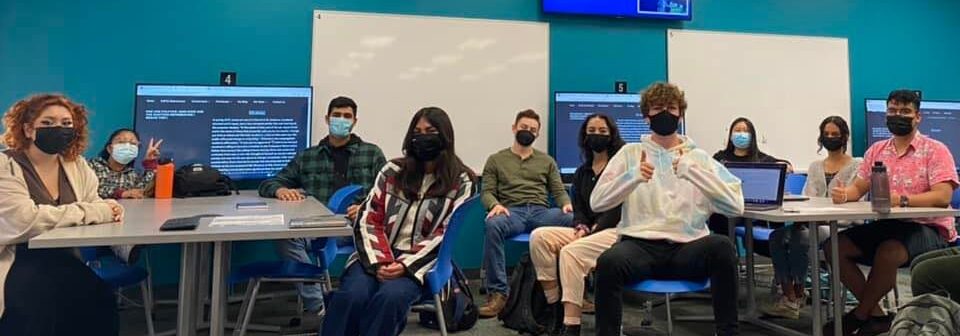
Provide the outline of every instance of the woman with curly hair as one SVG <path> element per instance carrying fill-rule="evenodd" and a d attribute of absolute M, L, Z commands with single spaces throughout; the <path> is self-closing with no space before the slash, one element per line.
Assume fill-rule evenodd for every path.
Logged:
<path fill-rule="evenodd" d="M 118 329 L 115 299 L 111 288 L 77 258 L 70 249 L 29 249 L 26 244 L 31 238 L 56 228 L 112 222 L 122 220 L 123 208 L 115 202 L 101 199 L 97 193 L 98 179 L 81 155 L 88 144 L 87 111 L 83 106 L 72 102 L 62 95 L 42 94 L 19 101 L 5 113 L 3 141 L 8 148 L 0 157 L 0 268 L 0 335 L 118 335 Z"/>

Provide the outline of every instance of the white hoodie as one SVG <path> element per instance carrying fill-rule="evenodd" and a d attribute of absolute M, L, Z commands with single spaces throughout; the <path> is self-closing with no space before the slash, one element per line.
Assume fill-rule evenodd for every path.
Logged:
<path fill-rule="evenodd" d="M 685 243 L 707 236 L 709 232 L 706 221 L 712 212 L 736 217 L 743 213 L 744 203 L 740 180 L 703 150 L 698 148 L 688 137 L 680 136 L 683 143 L 667 150 L 651 140 L 650 136 L 644 136 L 640 144 L 627 144 L 611 159 L 593 190 L 590 201 L 592 209 L 598 212 L 613 208 L 622 203 L 622 214 L 618 229 L 620 235 L 649 240 L 667 240 L 680 243 Z M 646 161 L 654 166 L 654 174 L 649 181 L 643 178 L 640 168 L 642 153 L 646 151 Z M 675 174 L 672 164 L 680 156 Z"/>

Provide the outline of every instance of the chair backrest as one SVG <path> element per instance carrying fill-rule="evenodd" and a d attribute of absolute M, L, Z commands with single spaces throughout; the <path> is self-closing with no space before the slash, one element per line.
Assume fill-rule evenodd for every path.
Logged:
<path fill-rule="evenodd" d="M 960 188 L 958 188 L 954 190 L 951 201 L 951 206 L 955 209 L 960 209 Z"/>
<path fill-rule="evenodd" d="M 96 247 L 80 247 L 78 249 L 80 258 L 85 264 L 89 265 L 93 262 L 97 261 L 98 257 L 98 252 Z"/>
<path fill-rule="evenodd" d="M 363 190 L 361 186 L 357 185 L 349 185 L 339 189 L 332 195 L 328 201 L 327 207 L 335 214 L 346 214 L 348 207 L 353 204 L 356 198 Z"/>
<path fill-rule="evenodd" d="M 788 193 L 794 195 L 802 195 L 805 184 L 807 179 L 807 175 L 801 174 L 792 173 L 787 175 L 786 180 L 786 184 L 785 188 Z"/>
<path fill-rule="evenodd" d="M 453 213 L 444 233 L 444 236 L 439 249 L 434 270 L 436 277 L 439 281 L 428 281 L 428 285 L 430 286 L 434 293 L 439 293 L 440 287 L 444 286 L 452 274 L 453 270 L 452 260 L 460 229 L 473 212 L 482 212 L 482 207 L 479 195 L 474 195 L 462 203 Z"/>

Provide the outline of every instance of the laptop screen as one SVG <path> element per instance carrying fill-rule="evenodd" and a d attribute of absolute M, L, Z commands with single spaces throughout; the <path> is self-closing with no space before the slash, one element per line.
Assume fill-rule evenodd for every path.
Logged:
<path fill-rule="evenodd" d="M 782 200 L 782 189 L 785 169 L 782 165 L 774 164 L 728 164 L 728 170 L 742 181 L 742 187 L 745 203 L 752 204 L 779 204 Z"/>

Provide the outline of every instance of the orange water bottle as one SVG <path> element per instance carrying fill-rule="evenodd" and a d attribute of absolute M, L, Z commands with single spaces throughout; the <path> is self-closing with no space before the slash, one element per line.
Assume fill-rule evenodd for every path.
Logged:
<path fill-rule="evenodd" d="M 167 199 L 172 198 L 173 189 L 174 163 L 170 160 L 162 160 L 158 166 L 156 171 L 155 184 L 155 198 L 160 199 Z"/>

